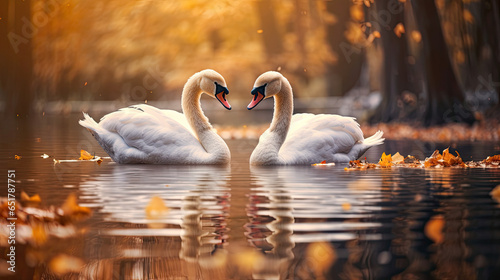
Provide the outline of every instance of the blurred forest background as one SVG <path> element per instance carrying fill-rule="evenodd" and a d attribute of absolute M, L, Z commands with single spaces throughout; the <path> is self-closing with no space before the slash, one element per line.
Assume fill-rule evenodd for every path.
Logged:
<path fill-rule="evenodd" d="M 148 100 L 178 100 L 183 85 L 190 74 L 206 68 L 213 68 L 225 77 L 231 94 L 228 99 L 249 101 L 251 88 L 256 77 L 266 70 L 279 70 L 292 82 L 296 98 L 349 97 L 367 101 L 365 119 L 371 122 L 417 122 L 428 125 L 456 122 L 470 123 L 485 118 L 499 119 L 500 59 L 500 0 L 343 0 L 325 1 L 303 0 L 252 0 L 230 1 L 191 0 L 175 1 L 144 0 L 136 1 L 108 0 L 0 0 L 0 94 L 1 110 L 7 115 L 26 115 L 47 110 L 47 104 L 63 104 L 75 101 L 111 101 L 127 105 Z M 82 109 L 71 107 L 74 112 Z"/>

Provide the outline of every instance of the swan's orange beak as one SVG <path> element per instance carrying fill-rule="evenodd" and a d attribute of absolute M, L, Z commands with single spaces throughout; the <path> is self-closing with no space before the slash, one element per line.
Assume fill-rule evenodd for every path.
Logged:
<path fill-rule="evenodd" d="M 251 92 L 252 95 L 254 96 L 251 102 L 247 107 L 248 110 L 250 110 L 257 106 L 265 97 L 265 88 L 267 84 L 264 85 L 259 87 L 255 87 Z"/>
<path fill-rule="evenodd" d="M 223 92 L 221 92 L 215 95 L 215 96 L 218 101 L 219 99 L 219 101 L 226 109 L 231 110 L 231 106 L 226 99 L 226 94 Z"/>
<path fill-rule="evenodd" d="M 216 85 L 216 90 L 215 97 L 226 109 L 231 110 L 231 106 L 226 99 L 226 95 L 230 93 L 229 92 L 227 88 L 218 84 L 219 83 L 215 83 Z"/>

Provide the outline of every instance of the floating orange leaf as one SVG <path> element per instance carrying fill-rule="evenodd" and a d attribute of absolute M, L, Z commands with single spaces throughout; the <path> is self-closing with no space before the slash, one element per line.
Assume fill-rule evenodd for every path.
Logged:
<path fill-rule="evenodd" d="M 500 153 L 499 155 L 489 156 L 482 162 L 486 163 L 493 163 L 500 164 Z"/>
<path fill-rule="evenodd" d="M 397 164 L 404 163 L 404 157 L 398 152 L 393 156 L 392 157 L 392 162 L 393 164 Z"/>
<path fill-rule="evenodd" d="M 36 194 L 31 197 L 25 192 L 23 191 L 21 191 L 21 196 L 20 194 L 21 201 L 30 202 L 41 202 L 41 199 L 39 195 L 37 194 Z"/>
<path fill-rule="evenodd" d="M 437 149 L 430 157 L 425 159 L 424 166 L 427 167 L 435 167 L 444 166 L 442 167 L 459 166 L 466 167 L 466 166 L 463 162 L 458 152 L 456 152 L 457 156 L 454 156 L 450 153 L 448 148 L 444 150 L 442 156 Z"/>
<path fill-rule="evenodd" d="M 379 165 L 382 167 L 391 167 L 392 165 L 392 159 L 391 154 L 387 155 L 386 156 L 385 152 L 384 152 L 381 157 L 379 161 Z"/>
<path fill-rule="evenodd" d="M 437 215 L 433 217 L 426 223 L 424 230 L 425 235 L 435 243 L 439 244 L 440 243 L 444 240 L 443 229 L 444 229 L 445 221 L 442 215 Z"/>
<path fill-rule="evenodd" d="M 82 149 L 81 151 L 81 155 L 79 159 L 80 160 L 91 160 L 95 157 L 93 156 L 88 152 Z"/>
<path fill-rule="evenodd" d="M 331 162 L 333 163 L 328 163 L 324 160 L 320 163 L 311 164 L 313 165 L 311 166 L 326 167 L 331 166 L 335 166 L 335 163 Z"/>
<path fill-rule="evenodd" d="M 375 168 L 379 167 L 379 165 L 371 163 L 363 162 L 359 160 L 349 161 L 349 167 L 347 167 L 343 170 L 350 171 L 348 170 L 367 169 Z"/>

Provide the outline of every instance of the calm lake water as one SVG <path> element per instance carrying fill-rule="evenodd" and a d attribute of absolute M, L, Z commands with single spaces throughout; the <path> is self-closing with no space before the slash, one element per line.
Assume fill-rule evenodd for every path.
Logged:
<path fill-rule="evenodd" d="M 175 166 L 119 165 L 109 161 L 53 164 L 53 159 L 77 159 L 81 148 L 100 156 L 107 156 L 87 131 L 77 124 L 80 115 L 40 116 L 6 121 L 3 125 L 0 149 L 4 174 L 10 169 L 16 169 L 17 196 L 22 189 L 31 195 L 38 193 L 42 200 L 42 207 L 60 206 L 71 193 L 76 194 L 80 205 L 93 209 L 92 217 L 78 225 L 78 235 L 67 238 L 50 238 L 46 244 L 38 247 L 17 245 L 18 273 L 14 276 L 5 272 L 6 265 L 0 266 L 2 279 L 55 279 L 47 265 L 53 257 L 62 254 L 79 258 L 86 264 L 78 271 L 64 277 L 72 279 L 500 279 L 500 206 L 488 193 L 500 183 L 500 169 L 408 169 L 400 168 L 360 171 L 344 171 L 345 164 L 322 169 L 309 166 L 287 167 L 249 167 L 248 159 L 258 140 L 227 140 L 233 156 L 230 166 Z M 449 143 L 437 144 L 414 141 L 388 141 L 382 146 L 373 148 L 365 154 L 369 162 L 377 162 L 382 152 L 411 154 L 423 159 L 437 149 L 441 150 L 449 146 L 458 150 L 464 160 L 480 160 L 500 152 L 500 143 Z M 147 217 L 145 209 L 153 196 L 161 197 L 170 209 L 166 217 L 153 221 Z M 440 242 L 435 243 L 425 230 L 426 224 L 437 219 L 444 222 Z M 49 159 L 40 158 L 41 154 L 49 154 Z M 15 161 L 14 155 L 23 156 Z"/>

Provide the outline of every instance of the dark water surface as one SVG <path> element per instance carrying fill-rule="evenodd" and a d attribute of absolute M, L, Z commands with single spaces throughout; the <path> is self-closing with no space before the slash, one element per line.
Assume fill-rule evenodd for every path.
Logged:
<path fill-rule="evenodd" d="M 175 166 L 119 165 L 109 161 L 53 164 L 53 159 L 77 159 L 81 148 L 100 156 L 107 156 L 87 131 L 76 124 L 80 116 L 71 115 L 66 117 L 44 116 L 6 121 L 3 125 L 0 151 L 4 173 L 9 169 L 16 169 L 17 195 L 22 189 L 31 195 L 38 193 L 42 200 L 42 206 L 61 205 L 69 194 L 75 193 L 81 206 L 91 207 L 94 216 L 79 225 L 79 235 L 68 238 L 51 238 L 45 245 L 38 247 L 18 245 L 18 275 L 12 276 L 2 271 L 1 275 L 7 279 L 55 279 L 46 265 L 57 254 L 76 256 L 86 263 L 80 271 L 64 276 L 72 279 L 500 279 L 500 206 L 488 193 L 500 183 L 500 169 L 405 169 L 401 168 L 346 172 L 343 165 L 327 168 L 301 167 L 249 167 L 248 160 L 257 140 L 227 140 L 233 156 L 231 166 Z M 370 162 L 376 162 L 382 153 L 412 154 L 422 159 L 436 150 L 451 146 L 457 149 L 465 160 L 481 160 L 500 151 L 499 143 L 453 143 L 435 144 L 416 141 L 389 142 L 372 149 L 365 155 Z M 153 196 L 161 197 L 170 210 L 165 218 L 153 221 L 146 216 L 145 209 Z M 438 218 L 444 221 L 441 242 L 435 243 L 424 230 L 429 221 Z M 32 254 L 41 254 L 46 262 L 30 261 Z M 48 154 L 52 158 L 42 159 L 41 154 Z M 14 155 L 23 156 L 15 161 Z"/>

